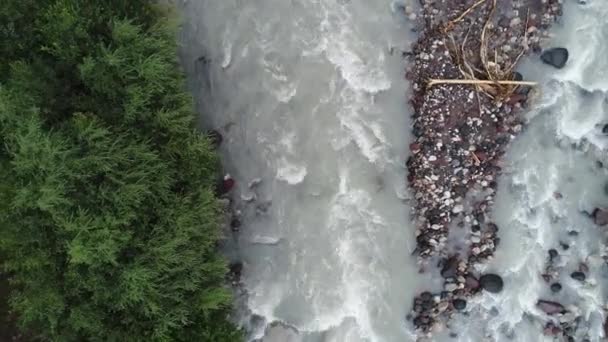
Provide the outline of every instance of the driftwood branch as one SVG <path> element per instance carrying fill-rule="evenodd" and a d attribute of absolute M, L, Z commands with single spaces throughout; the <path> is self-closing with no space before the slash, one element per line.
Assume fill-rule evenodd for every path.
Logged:
<path fill-rule="evenodd" d="M 502 80 L 481 80 L 459 79 L 429 79 L 426 87 L 431 87 L 440 84 L 454 84 L 477 85 L 505 85 L 528 86 L 536 86 L 537 82 L 524 81 Z"/>
<path fill-rule="evenodd" d="M 476 8 L 488 0 L 479 0 L 474 4 L 470 7 L 465 10 L 461 15 L 447 23 L 444 28 L 444 33 L 446 33 L 452 29 L 455 25 L 456 24 L 461 21 L 471 12 Z"/>

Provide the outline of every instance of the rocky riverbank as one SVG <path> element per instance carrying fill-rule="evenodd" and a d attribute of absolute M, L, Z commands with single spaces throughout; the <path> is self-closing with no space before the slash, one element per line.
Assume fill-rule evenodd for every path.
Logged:
<path fill-rule="evenodd" d="M 421 0 L 420 14 L 411 7 L 404 7 L 407 14 L 418 21 L 421 34 L 411 53 L 407 53 L 411 67 L 406 73 L 414 88 L 411 103 L 414 109 L 413 131 L 415 140 L 410 146 L 412 154 L 407 163 L 409 173 L 408 181 L 415 198 L 413 214 L 417 224 L 416 239 L 421 273 L 434 266 L 439 267 L 445 288 L 439 293 L 422 292 L 416 299 L 411 317 L 415 326 L 422 335 L 429 334 L 438 322 L 447 322 L 454 312 L 466 308 L 467 298 L 481 291 L 500 292 L 504 286 L 499 275 L 479 275 L 475 266 L 491 257 L 500 241 L 497 235 L 499 227 L 491 221 L 489 213 L 493 205 L 497 185 L 496 180 L 502 169 L 501 160 L 509 144 L 525 126 L 520 115 L 533 91 L 534 83 L 524 81 L 524 76 L 516 72 L 515 68 L 520 58 L 533 53 L 541 53 L 546 46 L 547 30 L 561 13 L 562 9 L 559 0 L 525 1 L 487 0 Z M 543 61 L 560 69 L 567 60 L 567 49 L 554 49 L 543 52 Z"/>

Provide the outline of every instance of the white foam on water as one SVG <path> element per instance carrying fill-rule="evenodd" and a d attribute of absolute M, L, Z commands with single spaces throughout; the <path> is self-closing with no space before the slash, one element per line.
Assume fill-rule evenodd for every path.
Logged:
<path fill-rule="evenodd" d="M 276 176 L 278 180 L 284 181 L 291 185 L 299 184 L 304 180 L 307 174 L 307 168 L 304 166 L 291 163 L 284 158 L 283 158 L 278 161 L 277 170 Z"/>

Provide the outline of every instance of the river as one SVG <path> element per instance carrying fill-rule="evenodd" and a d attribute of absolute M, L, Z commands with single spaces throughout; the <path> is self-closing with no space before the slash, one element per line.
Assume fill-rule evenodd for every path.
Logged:
<path fill-rule="evenodd" d="M 416 37 L 407 19 L 394 3 L 384 0 L 181 0 L 179 4 L 184 16 L 181 56 L 205 127 L 217 129 L 225 136 L 220 151 L 225 168 L 236 179 L 235 206 L 242 214 L 240 232 L 227 240 L 227 256 L 244 264 L 242 278 L 247 295 L 239 305 L 239 321 L 250 330 L 249 340 L 308 342 L 415 341 L 412 326 L 405 320 L 415 294 L 434 280 L 418 273 L 412 253 L 415 243 L 404 164 L 409 153 L 410 123 L 407 82 L 404 78 L 405 61 L 401 55 Z M 500 183 L 494 216 L 501 229 L 502 242 L 493 261 L 482 267 L 504 275 L 506 289 L 499 295 L 484 294 L 471 302 L 466 315 L 459 315 L 453 322 L 459 338 L 450 341 L 543 341 L 542 326 L 547 318 L 534 306 L 538 297 L 559 300 L 584 316 L 579 335 L 599 342 L 607 294 L 604 234 L 581 212 L 608 203 L 604 189 L 608 171 L 597 166 L 598 159 L 608 165 L 604 150 L 608 139 L 600 130 L 608 122 L 606 93 L 608 86 L 607 76 L 608 4 L 600 0 L 566 2 L 564 19 L 555 28 L 552 44 L 566 47 L 572 52 L 568 66 L 557 72 L 534 58 L 525 61 L 521 69 L 527 78 L 538 80 L 543 85 L 527 115 L 530 125 L 511 147 Z M 550 247 L 560 249 L 560 275 L 565 290 L 552 295 L 541 277 Z M 580 285 L 567 275 L 583 261 L 595 283 Z M 249 183 L 259 178 L 260 183 L 249 188 Z"/>

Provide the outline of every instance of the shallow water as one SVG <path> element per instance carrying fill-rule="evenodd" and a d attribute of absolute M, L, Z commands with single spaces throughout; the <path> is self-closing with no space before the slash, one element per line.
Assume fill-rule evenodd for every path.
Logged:
<path fill-rule="evenodd" d="M 186 17 L 181 38 L 183 61 L 206 128 L 218 128 L 226 138 L 220 150 L 226 170 L 237 180 L 235 207 L 242 211 L 242 232 L 228 239 L 226 249 L 232 259 L 244 261 L 243 282 L 249 296 L 242 298 L 238 318 L 251 332 L 249 339 L 261 338 L 265 341 L 414 341 L 411 324 L 404 319 L 417 292 L 436 282 L 418 274 L 411 253 L 415 247 L 414 229 L 410 221 L 404 164 L 410 139 L 407 85 L 403 77 L 404 62 L 401 55 L 415 37 L 405 17 L 394 12 L 395 5 L 386 0 L 192 0 L 179 3 Z M 469 303 L 466 314 L 458 315 L 451 325 L 458 338 L 447 337 L 448 329 L 435 335 L 436 341 L 538 341 L 551 339 L 542 336 L 542 326 L 549 319 L 534 306 L 539 298 L 559 301 L 584 318 L 577 340 L 600 341 L 606 296 L 605 235 L 583 212 L 608 203 L 604 189 L 608 171 L 597 166 L 598 158 L 608 164 L 604 150 L 608 139 L 600 130 L 607 123 L 608 59 L 604 58 L 608 49 L 608 2 L 587 0 L 585 6 L 574 0 L 566 2 L 563 21 L 556 26 L 552 45 L 570 49 L 570 62 L 559 72 L 533 58 L 525 62 L 520 71 L 544 85 L 527 115 L 531 125 L 514 143 L 506 159 L 505 174 L 501 177 L 494 215 L 502 238 L 495 259 L 478 271 L 494 271 L 504 276 L 506 289 L 498 295 L 482 294 Z M 552 247 L 559 250 L 560 279 L 565 289 L 553 296 L 540 276 Z M 594 284 L 581 285 L 568 277 L 580 262 L 586 262 Z M 251 190 L 247 184 L 258 177 L 262 182 Z M 570 245 L 568 251 L 560 247 L 560 242 Z M 580 234 L 576 237 L 567 234 L 574 229 Z M 268 327 L 273 322 L 281 322 L 283 326 Z M 206 55 L 208 64 L 196 60 Z"/>

